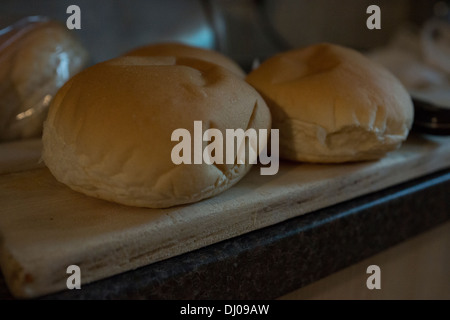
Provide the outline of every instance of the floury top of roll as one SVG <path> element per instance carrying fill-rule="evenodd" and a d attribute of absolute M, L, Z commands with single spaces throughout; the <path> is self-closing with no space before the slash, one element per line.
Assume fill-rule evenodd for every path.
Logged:
<path fill-rule="evenodd" d="M 334 163 L 377 159 L 382 157 L 388 152 L 398 148 L 407 137 L 413 121 L 414 112 L 411 97 L 398 79 L 385 68 L 352 49 L 327 43 L 323 43 L 280 53 L 263 62 L 260 66 L 249 74 L 246 80 L 259 91 L 269 106 L 273 119 L 273 127 L 280 129 L 280 157 L 296 161 Z"/>
<path fill-rule="evenodd" d="M 240 77 L 245 78 L 246 74 L 240 66 L 232 59 L 214 50 L 207 49 L 175 42 L 173 43 L 167 42 L 169 43 L 159 43 L 142 46 L 134 49 L 126 53 L 125 56 L 169 56 L 200 59 L 206 61 L 216 64 L 225 68 Z"/>
<path fill-rule="evenodd" d="M 128 205 L 157 208 L 166 207 L 198 201 L 220 193 L 238 182 L 251 168 L 251 163 L 195 164 L 175 164 L 172 160 L 172 150 L 176 142 L 171 141 L 174 130 L 182 128 L 193 133 L 194 121 L 201 121 L 204 129 L 213 128 L 223 133 L 229 129 L 271 129 L 271 116 L 266 104 L 257 91 L 242 79 L 224 68 L 212 63 L 197 59 L 168 57 L 147 57 L 125 56 L 94 65 L 73 77 L 57 94 L 50 107 L 49 114 L 44 126 L 43 141 L 43 159 L 56 179 L 74 189 L 87 195 Z"/>

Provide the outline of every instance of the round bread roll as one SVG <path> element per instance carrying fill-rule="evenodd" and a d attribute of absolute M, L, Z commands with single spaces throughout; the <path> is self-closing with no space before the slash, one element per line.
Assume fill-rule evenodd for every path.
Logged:
<path fill-rule="evenodd" d="M 125 56 L 168 56 L 192 58 L 204 60 L 221 66 L 227 69 L 242 78 L 245 78 L 246 74 L 238 64 L 230 58 L 216 51 L 202 48 L 180 43 L 159 43 L 140 47 L 133 50 L 125 54 Z"/>
<path fill-rule="evenodd" d="M 296 161 L 324 163 L 335 163 L 378 159 L 390 151 L 398 148 L 407 137 L 413 121 L 413 106 L 411 97 L 399 81 L 383 67 L 373 62 L 355 50 L 327 43 L 323 43 L 303 48 L 281 53 L 267 60 L 249 74 L 246 80 L 259 91 L 267 103 L 272 113 L 273 127 L 280 129 L 280 157 Z"/>
<path fill-rule="evenodd" d="M 239 181 L 251 169 L 251 164 L 205 164 L 174 164 L 171 157 L 172 150 L 179 142 L 170 140 L 175 129 L 188 129 L 194 145 L 194 121 L 202 121 L 203 131 L 210 128 L 219 129 L 225 138 L 225 129 L 271 129 L 271 117 L 268 107 L 254 88 L 222 67 L 198 59 L 166 57 L 121 57 L 92 66 L 76 75 L 60 90 L 51 104 L 48 117 L 44 125 L 43 142 L 43 160 L 57 180 L 84 194 L 132 206 L 159 208 L 190 203 L 219 194 Z M 208 143 L 200 141 L 203 150 Z"/>
<path fill-rule="evenodd" d="M 63 25 L 58 22 L 50 20 L 44 17 L 31 17 L 20 20 L 9 28 L 7 33 L 0 34 L 0 141 L 7 141 L 40 136 L 42 132 L 42 125 L 46 117 L 50 100 L 69 78 L 84 68 L 88 62 L 88 53 L 78 39 Z"/>

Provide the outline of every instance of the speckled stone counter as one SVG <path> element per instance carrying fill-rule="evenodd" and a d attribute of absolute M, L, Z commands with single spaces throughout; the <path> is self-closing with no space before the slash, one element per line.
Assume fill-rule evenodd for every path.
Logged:
<path fill-rule="evenodd" d="M 450 187 L 450 170 L 446 170 L 378 192 L 308 214 L 259 230 L 129 272 L 83 286 L 81 290 L 66 291 L 43 297 L 41 299 L 274 299 L 293 290 L 300 288 L 353 264 L 444 222 L 450 219 L 450 200 L 448 191 Z M 0 299 L 12 299 L 1 276 L 0 281 Z"/>

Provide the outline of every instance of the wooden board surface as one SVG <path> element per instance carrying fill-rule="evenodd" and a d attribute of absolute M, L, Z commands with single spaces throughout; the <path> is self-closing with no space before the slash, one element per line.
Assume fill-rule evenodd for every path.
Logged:
<path fill-rule="evenodd" d="M 45 166 L 41 159 L 42 142 L 40 138 L 26 140 L 4 143 L 0 143 L 0 174 L 16 172 L 28 170 L 34 168 L 43 167 Z"/>
<path fill-rule="evenodd" d="M 337 165 L 318 165 L 281 162 L 279 173 L 273 176 L 260 176 L 257 166 L 237 185 L 216 197 L 193 204 L 167 209 L 146 209 L 123 206 L 88 197 L 73 191 L 56 181 L 47 169 L 35 161 L 38 157 L 33 153 L 35 167 L 27 165 L 21 169 L 8 170 L 4 167 L 0 179 L 0 266 L 11 291 L 17 297 L 34 297 L 66 289 L 67 267 L 73 264 L 80 266 L 82 283 L 87 283 L 158 261 L 267 226 L 412 179 L 450 166 L 450 137 L 411 136 L 401 148 L 378 161 Z M 0 158 L 5 150 L 0 147 Z M 39 148 L 39 143 L 35 143 L 35 148 Z"/>

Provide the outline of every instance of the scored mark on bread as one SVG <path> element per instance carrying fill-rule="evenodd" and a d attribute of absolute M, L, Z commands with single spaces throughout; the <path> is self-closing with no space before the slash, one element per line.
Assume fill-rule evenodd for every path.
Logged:
<path fill-rule="evenodd" d="M 258 107 L 258 101 L 256 100 L 253 107 L 251 115 L 247 124 L 246 130 L 250 129 L 248 128 L 253 128 L 254 120 L 256 116 L 256 114 Z"/>

